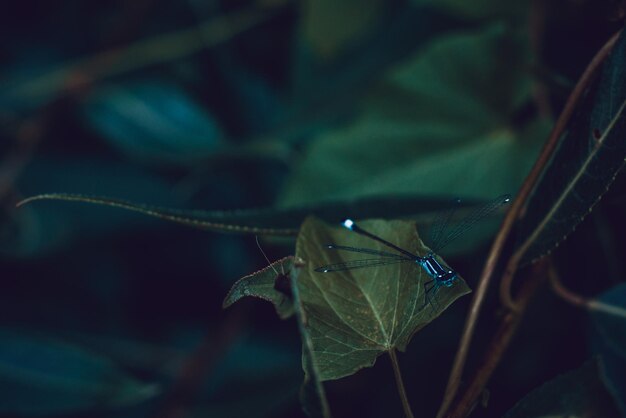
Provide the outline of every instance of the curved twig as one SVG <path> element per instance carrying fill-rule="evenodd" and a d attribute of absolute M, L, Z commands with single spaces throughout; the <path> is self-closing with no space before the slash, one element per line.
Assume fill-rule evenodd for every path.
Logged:
<path fill-rule="evenodd" d="M 521 187 L 505 218 L 493 243 L 485 264 L 478 284 L 473 296 L 469 312 L 450 375 L 442 403 L 437 416 L 439 418 L 443 416 L 449 408 L 457 394 L 472 338 L 483 302 L 495 269 L 507 240 L 514 224 L 519 217 L 523 216 L 525 202 L 533 189 L 556 147 L 559 138 L 566 127 L 580 99 L 602 63 L 619 37 L 620 31 L 611 37 L 593 59 L 581 77 L 571 94 L 549 137 L 533 167 Z M 510 296 L 510 285 L 512 281 L 512 277 L 523 254 L 519 254 L 516 259 L 512 257 L 502 278 L 501 296 L 504 305 L 515 311 L 516 306 Z"/>

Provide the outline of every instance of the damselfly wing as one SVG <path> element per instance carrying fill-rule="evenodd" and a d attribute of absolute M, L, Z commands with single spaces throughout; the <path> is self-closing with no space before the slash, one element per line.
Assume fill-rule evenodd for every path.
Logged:
<path fill-rule="evenodd" d="M 429 294 L 433 295 L 441 287 L 452 287 L 459 276 L 455 271 L 441 264 L 438 260 L 436 254 L 464 233 L 478 222 L 491 214 L 499 208 L 510 201 L 511 197 L 507 194 L 498 197 L 475 209 L 448 231 L 450 225 L 461 202 L 458 198 L 449 210 L 442 213 L 431 227 L 430 242 L 431 251 L 424 256 L 414 254 L 362 228 L 351 219 L 347 219 L 342 222 L 342 226 L 358 234 L 378 242 L 393 250 L 393 252 L 373 249 L 332 244 L 328 244 L 326 248 L 334 250 L 366 254 L 374 257 L 326 265 L 315 269 L 316 272 L 327 273 L 366 268 L 381 267 L 389 265 L 409 262 L 418 264 L 432 279 L 424 284 L 426 290 L 427 300 Z"/>

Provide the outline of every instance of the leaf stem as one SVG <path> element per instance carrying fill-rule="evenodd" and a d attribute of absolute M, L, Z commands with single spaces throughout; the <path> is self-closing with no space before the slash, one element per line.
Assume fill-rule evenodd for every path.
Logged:
<path fill-rule="evenodd" d="M 414 418 L 406 393 L 400 369 L 395 349 L 393 348 L 388 351 L 391 361 L 398 390 L 402 403 L 406 418 Z"/>

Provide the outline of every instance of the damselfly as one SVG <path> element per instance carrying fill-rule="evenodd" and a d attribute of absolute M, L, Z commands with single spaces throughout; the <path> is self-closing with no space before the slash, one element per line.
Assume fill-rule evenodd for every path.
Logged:
<path fill-rule="evenodd" d="M 430 293 L 434 294 L 440 287 L 452 287 L 459 276 L 455 271 L 442 265 L 437 259 L 436 254 L 445 247 L 469 229 L 477 222 L 494 212 L 498 208 L 510 201 L 510 195 L 506 194 L 499 197 L 477 208 L 464 218 L 451 230 L 447 231 L 449 225 L 460 202 L 458 199 L 450 210 L 442 213 L 432 225 L 430 233 L 430 252 L 423 256 L 412 253 L 363 229 L 350 219 L 346 219 L 342 223 L 343 227 L 380 243 L 394 250 L 395 252 L 382 251 L 368 248 L 361 248 L 332 244 L 327 245 L 328 249 L 373 255 L 378 257 L 362 259 L 327 265 L 315 269 L 316 272 L 326 273 L 337 272 L 361 268 L 378 267 L 394 264 L 412 262 L 421 266 L 431 279 L 425 285 L 426 294 Z"/>

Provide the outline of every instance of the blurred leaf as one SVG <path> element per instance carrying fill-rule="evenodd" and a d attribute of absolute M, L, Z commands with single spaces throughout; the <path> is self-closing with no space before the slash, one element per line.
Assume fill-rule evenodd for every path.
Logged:
<path fill-rule="evenodd" d="M 298 288 L 302 302 L 305 324 L 313 343 L 312 355 L 321 380 L 331 380 L 351 375 L 362 368 L 372 366 L 379 355 L 392 349 L 404 351 L 414 333 L 437 317 L 458 298 L 470 291 L 461 277 L 451 288 L 441 287 L 433 297 L 430 304 L 426 304 L 424 288 L 424 282 L 429 278 L 422 268 L 412 263 L 403 263 L 368 269 L 359 269 L 333 273 L 317 273 L 314 269 L 326 264 L 341 262 L 341 254 L 328 250 L 325 245 L 332 243 L 383 250 L 388 249 L 377 242 L 342 228 L 331 228 L 315 218 L 308 218 L 302 226 L 296 245 L 296 255 L 307 263 L 298 276 Z M 415 254 L 424 255 L 429 251 L 419 239 L 414 222 L 373 220 L 362 222 L 363 228 L 406 249 Z"/>
<path fill-rule="evenodd" d="M 0 405 L 0 414 L 39 415 L 50 415 L 106 408 L 117 408 L 137 403 L 154 396 L 158 391 L 156 385 L 141 383 L 125 373 L 107 359 L 68 344 L 52 340 L 2 332 L 0 336 L 0 391 L 2 398 Z"/>
<path fill-rule="evenodd" d="M 424 195 L 445 195 L 490 197 L 516 190 L 533 162 L 548 128 L 545 121 L 535 120 L 519 125 L 521 106 L 529 101 L 530 83 L 527 70 L 529 62 L 525 40 L 497 25 L 481 32 L 450 35 L 436 40 L 405 63 L 392 71 L 372 89 L 358 118 L 348 126 L 322 135 L 311 143 L 303 159 L 289 180 L 280 200 L 282 205 L 291 207 L 315 202 L 348 199 L 379 194 L 406 193 Z"/>
<path fill-rule="evenodd" d="M 221 14 L 182 30 L 165 33 L 149 38 L 139 40 L 120 49 L 111 49 L 48 68 L 33 77 L 25 77 L 22 71 L 16 79 L 0 80 L 0 106 L 16 106 L 32 107 L 68 93 L 68 84 L 76 83 L 80 87 L 87 81 L 97 81 L 146 68 L 154 65 L 177 60 L 207 48 L 214 47 L 229 41 L 235 37 L 265 21 L 272 16 L 272 6 L 265 10 L 255 7 L 226 14 Z M 281 4 L 277 4 L 275 9 L 280 10 Z"/>
<path fill-rule="evenodd" d="M 600 378 L 598 365 L 596 361 L 592 361 L 578 369 L 560 376 L 544 384 L 526 396 L 506 414 L 503 418 L 547 418 L 551 417 L 568 418 L 617 418 L 619 415 L 609 395 Z"/>
<path fill-rule="evenodd" d="M 120 208 L 165 220 L 198 228 L 226 232 L 250 233 L 268 235 L 296 235 L 302 222 L 308 215 L 313 214 L 327 221 L 336 223 L 348 216 L 360 219 L 378 217 L 407 217 L 416 218 L 419 224 L 429 225 L 440 211 L 447 209 L 451 203 L 450 199 L 402 196 L 385 196 L 362 199 L 347 200 L 285 209 L 274 208 L 226 211 L 182 210 L 136 203 L 120 199 L 97 196 L 58 193 L 37 195 L 20 202 L 21 205 L 40 200 L 54 200 L 83 202 Z M 467 204 L 475 203 L 477 201 L 471 200 Z"/>
<path fill-rule="evenodd" d="M 500 17 L 516 18 L 520 20 L 524 18 L 530 6 L 529 2 L 525 0 L 508 1 L 492 0 L 475 0 L 471 1 L 459 0 L 411 0 L 417 5 L 422 5 L 426 4 L 442 8 L 446 11 L 457 16 L 469 19 L 482 19 Z"/>
<path fill-rule="evenodd" d="M 308 328 L 308 320 L 298 287 L 300 271 L 304 266 L 303 260 L 298 260 L 292 264 L 289 277 L 291 285 L 294 306 L 302 341 L 303 359 L 303 367 L 305 376 L 300 393 L 300 398 L 303 408 L 307 415 L 313 418 L 330 418 L 331 414 L 330 409 L 321 380 L 321 374 L 318 368 L 319 363 L 316 357 L 315 350 L 315 345 Z"/>
<path fill-rule="evenodd" d="M 601 357 L 601 376 L 610 393 L 621 411 L 622 416 L 626 416 L 626 284 L 621 284 L 602 294 L 597 300 L 611 309 L 608 311 L 592 310 L 596 334 L 595 343 L 596 349 Z"/>
<path fill-rule="evenodd" d="M 552 250 L 564 239 L 592 209 L 606 191 L 623 165 L 626 157 L 626 117 L 624 117 L 626 106 L 626 37 L 622 35 L 604 66 L 601 78 L 595 92 L 585 102 L 577 115 L 573 117 L 574 123 L 561 139 L 557 149 L 528 202 L 522 230 L 524 246 L 530 245 L 525 254 L 525 261 L 530 261 L 546 254 Z"/>
<path fill-rule="evenodd" d="M 308 0 L 303 2 L 302 30 L 304 38 L 316 54 L 323 58 L 331 58 L 339 53 L 344 48 L 357 41 L 362 36 L 372 29 L 379 20 L 385 5 L 385 0 L 345 0 L 340 2 L 331 0 Z"/>
<path fill-rule="evenodd" d="M 111 85 L 99 88 L 87 98 L 83 108 L 86 119 L 101 135 L 126 154 L 151 161 L 158 161 L 188 163 L 207 157 L 221 142 L 223 135 L 216 120 L 189 97 L 184 91 L 173 85 L 161 82 L 149 82 L 143 81 L 121 85 Z"/>
<path fill-rule="evenodd" d="M 224 300 L 223 304 L 223 308 L 227 308 L 243 297 L 250 296 L 257 297 L 273 303 L 279 317 L 283 319 L 290 317 L 294 312 L 293 302 L 290 295 L 291 290 L 289 286 L 289 280 L 288 275 L 292 268 L 294 263 L 294 257 L 290 256 L 274 262 L 269 266 L 248 276 L 243 277 L 234 283 Z M 284 286 L 280 291 L 280 286 Z"/>

